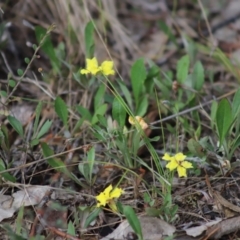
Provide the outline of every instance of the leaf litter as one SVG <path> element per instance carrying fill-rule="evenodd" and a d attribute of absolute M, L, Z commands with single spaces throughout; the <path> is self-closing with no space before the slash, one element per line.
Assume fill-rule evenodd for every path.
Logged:
<path fill-rule="evenodd" d="M 1 121 L 7 123 L 6 115 L 12 114 L 29 133 L 34 123 L 32 118 L 34 101 L 30 104 L 26 99 L 31 98 L 38 102 L 42 98 L 46 105 L 41 113 L 42 124 L 48 119 L 54 122 L 49 132 L 40 141 L 50 144 L 57 156 L 53 158 L 51 168 L 46 164 L 46 160 L 42 161 L 41 149 L 38 144 L 31 152 L 21 139 L 14 134 L 10 134 L 9 149 L 1 145 L 1 159 L 7 159 L 6 165 L 10 164 L 10 160 L 14 156 L 15 166 L 22 165 L 21 169 L 13 168 L 10 173 L 15 176 L 18 182 L 28 183 L 19 190 L 8 182 L 0 182 L 3 186 L 0 198 L 0 221 L 6 223 L 9 218 L 16 219 L 14 215 L 22 206 L 27 207 L 32 206 L 32 212 L 39 216 L 39 220 L 31 218 L 33 225 L 29 235 L 35 236 L 35 230 L 48 229 L 56 236 L 73 238 L 74 233 L 66 235 L 65 231 L 69 222 L 69 211 L 73 214 L 79 207 L 85 206 L 80 215 L 74 219 L 86 219 L 90 212 L 88 207 L 96 203 L 93 197 L 102 191 L 107 184 L 118 182 L 125 171 L 110 162 L 106 165 L 99 164 L 94 170 L 97 185 L 89 187 L 81 175 L 75 171 L 81 158 L 85 161 L 86 154 L 93 143 L 91 141 L 92 134 L 87 128 L 76 134 L 76 140 L 71 142 L 54 112 L 52 99 L 60 93 L 64 100 L 69 90 L 65 82 L 71 79 L 72 72 L 58 80 L 53 72 L 49 79 L 44 79 L 45 83 L 35 79 L 42 79 L 50 69 L 50 61 L 44 53 L 40 50 L 39 57 L 25 77 L 16 94 L 19 98 L 23 97 L 24 105 L 17 101 L 8 103 L 8 107 L 1 105 Z M 217 5 L 215 1 L 202 1 L 209 12 L 208 22 L 212 28 L 212 33 L 208 32 L 204 21 L 198 21 L 193 15 L 200 11 L 198 5 L 186 0 L 180 2 L 175 10 L 171 1 L 126 1 L 119 3 L 103 1 L 103 11 L 112 31 L 108 48 L 115 59 L 124 78 L 128 79 L 128 74 L 126 70 L 138 57 L 145 56 L 160 65 L 163 70 L 176 69 L 176 61 L 183 55 L 178 51 L 184 47 L 190 52 L 190 46 L 186 36 L 196 39 L 200 44 L 207 43 L 205 38 L 212 34 L 219 48 L 229 56 L 229 60 L 234 63 L 239 59 L 239 46 L 238 42 L 239 28 L 239 1 L 223 1 Z M 144 239 L 159 239 L 174 234 L 174 239 L 220 239 L 225 235 L 231 239 L 239 230 L 239 220 L 238 213 L 230 206 L 239 204 L 238 183 L 239 164 L 237 159 L 234 170 L 220 164 L 225 177 L 211 178 L 211 185 L 214 189 L 215 195 L 223 198 L 214 198 L 204 176 L 188 178 L 181 183 L 174 184 L 173 199 L 178 203 L 179 209 L 172 223 L 153 217 L 139 217 L 142 227 Z M 24 56 L 30 58 L 33 53 L 26 43 L 35 41 L 34 31 L 20 22 L 26 18 L 33 25 L 49 26 L 52 22 L 56 22 L 58 27 L 53 30 L 53 42 L 56 46 L 63 40 L 65 40 L 68 57 L 73 57 L 75 64 L 83 64 L 82 56 L 84 52 L 83 41 L 83 27 L 87 21 L 84 12 L 78 2 L 73 0 L 67 5 L 65 1 L 42 1 L 41 8 L 38 1 L 33 0 L 31 4 L 21 0 L 17 4 L 11 3 L 11 6 L 4 3 L 0 5 L 4 12 L 9 12 L 15 16 L 15 20 L 1 13 L 5 20 L 13 22 L 3 30 L 8 36 L 8 45 L 2 49 L 1 70 L 1 83 L 7 92 L 8 67 L 16 74 L 18 68 L 26 66 L 23 60 Z M 106 220 L 111 218 L 105 212 L 95 221 L 91 221 L 90 227 L 81 231 L 89 234 L 85 239 L 94 239 L 125 238 L 133 232 L 126 220 L 119 224 Z M 159 187 L 152 177 L 151 172 L 133 167 L 131 171 L 136 175 L 136 187 L 133 186 L 131 177 L 123 186 L 129 193 L 122 199 L 123 203 L 130 204 L 140 213 L 145 211 L 142 192 L 148 191 L 144 181 Z M 203 64 L 209 70 L 213 66 L 215 77 L 213 82 L 205 87 L 207 100 L 212 94 L 219 96 L 236 88 L 237 84 L 233 81 L 232 86 L 229 80 L 233 79 L 229 70 L 221 66 L 209 58 L 203 51 L 197 55 L 203 60 Z M 221 153 L 212 152 L 204 146 L 203 149 L 207 149 L 209 159 L 217 164 L 205 164 L 207 175 L 214 176 L 219 168 L 219 161 L 224 162 L 232 159 L 223 159 Z M 85 89 L 77 90 L 73 87 L 71 91 L 72 97 L 67 104 L 69 105 L 87 101 L 92 95 Z M 99 11 L 99 7 L 94 1 L 84 2 L 85 10 L 93 16 Z M 104 154 L 108 147 L 95 142 L 96 152 L 99 157 L 99 162 L 103 162 L 108 153 Z M 67 23 L 68 18 L 76 38 L 74 45 L 66 36 Z M 72 189 L 73 193 L 62 197 L 53 190 L 54 187 Z M 145 164 L 151 164 L 146 149 L 142 148 L 138 152 L 138 156 L 145 156 Z M 103 225 L 112 223 L 111 233 L 102 238 L 102 231 L 96 229 L 106 230 Z M 64 170 L 59 174 L 54 170 L 55 164 L 60 168 L 68 167 L 73 170 L 73 175 Z M 164 20 L 170 28 L 160 30 L 156 23 L 159 19 Z M 159 119 L 158 114 L 153 110 L 150 123 Z M 162 199 L 154 199 L 156 207 L 160 207 L 164 204 Z M 100 46 L 98 52 L 103 54 L 100 59 L 106 59 L 106 54 Z M 159 135 L 158 130 L 150 129 L 149 134 Z M 97 23 L 101 29 L 102 20 L 96 18 Z M 170 145 L 173 134 L 166 137 Z M 70 113 L 72 119 L 78 120 L 75 114 Z M 169 39 L 174 39 L 175 44 L 169 44 Z M 236 19 L 230 23 L 225 22 L 235 17 Z M 20 37 L 15 37 L 16 32 L 21 32 Z M 158 109 L 152 102 L 152 109 Z M 156 145 L 156 148 L 163 149 L 161 145 Z M 236 75 L 239 79 L 239 73 L 236 68 Z M 13 130 L 11 126 L 7 125 L 9 130 Z M 70 6 L 71 14 L 67 14 Z M 41 65 L 43 72 L 38 70 Z M 56 225 L 58 219 L 61 225 Z M 237 149 L 235 156 L 240 153 Z M 83 229 L 83 223 L 79 223 Z M 212 42 L 210 37 L 207 41 Z M 187 138 L 183 139 L 182 145 Z M 173 124 L 170 119 L 169 124 Z"/>

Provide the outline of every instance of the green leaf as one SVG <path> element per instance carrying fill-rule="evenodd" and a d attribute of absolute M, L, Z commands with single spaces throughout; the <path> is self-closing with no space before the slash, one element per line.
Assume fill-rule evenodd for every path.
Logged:
<path fill-rule="evenodd" d="M 194 66 L 192 76 L 193 88 L 198 91 L 200 91 L 202 89 L 204 82 L 204 69 L 200 61 L 197 61 Z"/>
<path fill-rule="evenodd" d="M 130 225 L 134 231 L 138 236 L 141 239 L 143 239 L 141 225 L 139 220 L 135 212 L 132 207 L 128 206 L 123 206 L 123 212 L 128 221 Z"/>
<path fill-rule="evenodd" d="M 43 102 L 41 101 L 40 100 L 36 108 L 35 115 L 36 113 L 35 118 L 33 130 L 34 132 L 33 136 L 37 135 L 36 134 L 39 122 L 40 115 L 42 110 Z"/>
<path fill-rule="evenodd" d="M 121 90 L 123 93 L 128 105 L 129 105 L 130 109 L 134 108 L 133 107 L 132 98 L 132 96 L 129 90 L 126 86 L 124 82 L 119 79 L 118 81 L 117 79 L 117 82 L 119 85 L 121 89 Z"/>
<path fill-rule="evenodd" d="M 77 106 L 76 108 L 79 113 L 82 117 L 84 119 L 88 120 L 90 122 L 92 118 L 92 116 L 88 109 L 85 108 L 81 106 Z"/>
<path fill-rule="evenodd" d="M 187 78 L 189 69 L 190 59 L 188 55 L 186 55 L 182 57 L 177 63 L 177 81 L 180 83 L 184 83 Z"/>
<path fill-rule="evenodd" d="M 148 96 L 146 95 L 144 95 L 141 99 L 140 101 L 135 115 L 138 116 L 144 116 L 146 114 L 148 106 Z"/>
<path fill-rule="evenodd" d="M 233 119 L 235 119 L 239 113 L 240 111 L 240 89 L 237 89 L 239 90 L 235 93 L 232 104 L 232 115 Z"/>
<path fill-rule="evenodd" d="M 67 233 L 74 236 L 76 235 L 75 228 L 73 222 L 70 220 L 68 224 Z"/>
<path fill-rule="evenodd" d="M 32 139 L 30 143 L 31 147 L 33 147 L 39 144 L 39 139 Z"/>
<path fill-rule="evenodd" d="M 133 94 L 135 99 L 136 105 L 138 105 L 140 94 L 143 89 L 145 78 L 146 80 L 147 75 L 146 70 L 144 64 L 144 60 L 142 59 L 138 59 L 133 65 L 131 69 L 130 75 L 131 77 L 131 82 L 133 90 Z"/>
<path fill-rule="evenodd" d="M 60 119 L 63 121 L 65 127 L 67 128 L 68 112 L 67 106 L 63 100 L 58 96 L 55 100 L 54 104 L 55 108 L 55 111 Z"/>
<path fill-rule="evenodd" d="M 219 137 L 220 145 L 221 146 L 226 135 L 227 134 L 232 123 L 232 115 L 231 106 L 228 100 L 226 99 L 222 99 L 219 104 L 218 107 L 216 114 L 216 124 L 218 132 Z"/>
<path fill-rule="evenodd" d="M 204 151 L 202 150 L 204 150 L 200 143 L 195 140 L 191 138 L 191 139 L 188 140 L 187 146 L 190 152 L 194 154 L 195 156 L 202 157 L 206 156 L 206 152 L 205 154 Z"/>
<path fill-rule="evenodd" d="M 43 135 L 47 133 L 50 128 L 52 124 L 52 120 L 47 120 L 43 125 L 40 130 L 39 133 L 38 133 L 36 138 L 38 139 L 42 137 Z"/>
<path fill-rule="evenodd" d="M 52 167 L 58 171 L 63 172 L 67 175 L 70 176 L 70 174 L 68 170 L 67 171 L 66 166 L 60 159 L 54 158 L 48 158 L 50 157 L 54 155 L 54 153 L 52 149 L 45 143 L 43 142 L 41 145 L 41 146 L 43 153 L 44 157 L 49 159 L 47 159 L 48 164 Z"/>
<path fill-rule="evenodd" d="M 102 116 L 106 113 L 107 109 L 107 104 L 104 104 L 100 106 L 95 112 L 92 118 L 91 122 L 92 124 L 96 124 L 98 121 L 98 116 L 96 115 L 100 115 Z"/>
<path fill-rule="evenodd" d="M 88 22 L 85 28 L 85 45 L 86 57 L 89 58 L 93 58 L 94 54 L 94 50 L 95 46 L 94 41 L 94 25 L 92 21 L 91 21 L 89 22 Z"/>
<path fill-rule="evenodd" d="M 16 182 L 16 178 L 9 173 L 7 172 L 1 173 L 1 171 L 5 171 L 6 170 L 2 159 L 0 159 L 0 177 L 5 179 L 6 180 L 14 183 Z"/>
<path fill-rule="evenodd" d="M 5 90 L 1 90 L 0 93 L 1 96 L 3 97 L 7 97 L 8 95 L 6 91 Z"/>
<path fill-rule="evenodd" d="M 15 87 L 16 83 L 16 81 L 10 79 L 8 82 L 9 86 L 13 88 Z"/>
<path fill-rule="evenodd" d="M 17 72 L 18 76 L 22 76 L 23 74 L 23 70 L 22 69 L 18 69 Z"/>
<path fill-rule="evenodd" d="M 51 62 L 53 69 L 58 72 L 60 71 L 60 68 L 61 64 L 60 59 L 58 59 L 55 53 L 54 47 L 50 38 L 50 36 L 47 36 L 45 39 L 44 43 L 42 44 L 41 48 L 43 51 L 49 58 Z M 43 38 L 47 33 L 47 30 L 40 26 L 36 26 L 35 29 L 35 34 L 38 41 L 39 44 Z"/>
<path fill-rule="evenodd" d="M 94 98 L 94 110 L 96 111 L 99 106 L 103 104 L 104 100 L 104 96 L 106 87 L 104 84 L 102 84 L 99 86 Z"/>
<path fill-rule="evenodd" d="M 14 117 L 9 115 L 8 118 L 8 120 L 10 124 L 18 134 L 22 137 L 24 136 L 23 129 L 22 125 L 20 121 Z"/>
<path fill-rule="evenodd" d="M 211 125 L 212 129 L 215 123 L 216 118 L 216 114 L 218 106 L 218 103 L 215 101 L 213 101 L 211 107 L 211 115 L 210 113 L 211 119 Z"/>
<path fill-rule="evenodd" d="M 29 58 L 25 57 L 24 60 L 26 64 L 29 64 L 30 60 Z"/>
<path fill-rule="evenodd" d="M 99 214 L 101 210 L 101 208 L 97 208 L 95 209 L 94 210 L 94 211 L 90 213 L 85 222 L 84 227 L 85 228 L 87 228 L 91 222 L 95 220 Z"/>
<path fill-rule="evenodd" d="M 126 119 L 126 110 L 125 110 L 123 105 L 120 103 L 118 98 L 116 97 L 115 97 L 112 104 L 112 113 L 113 119 L 117 121 L 120 127 L 124 127 Z"/>

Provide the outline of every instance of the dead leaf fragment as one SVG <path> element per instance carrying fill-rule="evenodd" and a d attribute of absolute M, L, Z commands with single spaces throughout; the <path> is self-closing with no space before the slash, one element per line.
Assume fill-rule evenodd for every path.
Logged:
<path fill-rule="evenodd" d="M 218 223 L 207 230 L 206 235 L 207 236 L 212 236 L 208 239 L 219 239 L 224 235 L 231 233 L 236 232 L 240 230 L 240 216 L 237 217 L 226 219 Z M 215 234 L 210 234 L 213 233 Z"/>
<path fill-rule="evenodd" d="M 171 236 L 176 231 L 175 227 L 162 220 L 158 218 L 150 217 L 146 216 L 143 216 L 139 217 L 139 219 L 142 228 L 143 238 L 143 239 L 150 240 L 161 240 L 163 236 Z M 133 230 L 129 224 L 127 220 L 125 220 L 110 234 L 107 236 L 101 239 L 102 240 L 117 239 L 123 239 L 129 234 L 127 233 L 133 232 Z"/>
<path fill-rule="evenodd" d="M 186 234 L 190 236 L 195 237 L 199 236 L 205 231 L 209 229 L 209 227 L 210 227 L 217 224 L 218 223 L 222 220 L 221 218 L 217 218 L 216 220 L 210 222 L 204 223 L 202 225 L 190 228 L 186 230 Z"/>
<path fill-rule="evenodd" d="M 12 196 L 6 195 L 0 195 L 0 222 L 4 219 L 12 217 L 14 213 L 15 212 L 22 206 L 26 206 L 35 205 L 39 203 L 46 193 L 46 192 L 50 190 L 50 187 L 46 186 L 29 186 L 31 187 L 27 187 L 23 190 L 18 191 L 14 193 L 13 194 Z"/>

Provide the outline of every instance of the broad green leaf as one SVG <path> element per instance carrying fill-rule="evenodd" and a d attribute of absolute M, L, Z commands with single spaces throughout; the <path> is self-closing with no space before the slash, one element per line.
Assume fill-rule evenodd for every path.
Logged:
<path fill-rule="evenodd" d="M 236 118 L 237 114 L 238 115 L 240 111 L 240 88 L 235 94 L 233 99 L 232 106 L 232 115 L 233 119 Z"/>
<path fill-rule="evenodd" d="M 94 54 L 94 50 L 95 46 L 94 41 L 94 25 L 92 21 L 91 21 L 89 22 L 88 22 L 85 28 L 85 45 L 86 57 L 89 58 L 93 58 Z"/>
<path fill-rule="evenodd" d="M 36 109 L 35 114 L 36 114 L 35 118 L 34 125 L 33 129 L 34 133 L 33 135 L 35 136 L 35 134 L 36 134 L 39 122 L 39 119 L 41 114 L 43 103 L 44 102 L 40 101 L 37 106 Z"/>
<path fill-rule="evenodd" d="M 16 182 L 16 178 L 9 173 L 7 172 L 1 173 L 1 171 L 5 171 L 5 169 L 6 171 L 5 166 L 2 159 L 0 159 L 0 178 L 4 178 L 6 180 L 14 183 Z"/>
<path fill-rule="evenodd" d="M 98 121 L 102 127 L 106 128 L 104 129 L 108 128 L 108 123 L 106 117 L 98 114 L 97 116 L 98 120 Z"/>
<path fill-rule="evenodd" d="M 125 125 L 126 117 L 126 109 L 125 111 L 124 107 L 119 101 L 117 97 L 115 97 L 112 104 L 112 113 L 113 119 L 117 121 L 120 127 L 123 127 Z"/>
<path fill-rule="evenodd" d="M 60 119 L 63 121 L 65 127 L 67 127 L 68 113 L 67 105 L 65 103 L 59 96 L 55 99 L 54 105 L 55 109 L 55 111 Z"/>
<path fill-rule="evenodd" d="M 30 63 L 30 59 L 26 57 L 25 56 L 24 60 L 26 64 L 29 64 Z"/>
<path fill-rule="evenodd" d="M 55 71 L 59 72 L 61 64 L 60 59 L 57 58 L 52 41 L 51 42 L 50 36 L 47 36 L 45 39 L 44 43 L 42 44 L 41 48 L 46 55 L 47 53 L 47 57 L 48 56 Z M 39 44 L 43 38 L 47 33 L 47 30 L 40 26 L 36 26 L 35 29 L 35 34 L 38 41 Z"/>
<path fill-rule="evenodd" d="M 204 69 L 200 61 L 197 61 L 194 66 L 192 76 L 193 88 L 198 91 L 200 91 L 202 89 L 204 82 Z"/>
<path fill-rule="evenodd" d="M 85 108 L 81 106 L 77 106 L 76 108 L 79 113 L 82 117 L 84 119 L 88 120 L 90 122 L 92 118 L 92 116 L 88 109 Z"/>
<path fill-rule="evenodd" d="M 98 115 L 101 115 L 102 116 L 106 113 L 107 109 L 107 104 L 104 104 L 100 106 L 95 112 L 92 118 L 92 121 L 91 122 L 93 125 L 97 123 L 98 121 Z"/>
<path fill-rule="evenodd" d="M 17 72 L 18 76 L 22 76 L 23 74 L 23 70 L 21 69 L 17 69 Z"/>
<path fill-rule="evenodd" d="M 94 211 L 89 214 L 85 222 L 84 227 L 85 228 L 87 228 L 91 222 L 95 220 L 101 211 L 101 208 L 95 208 Z"/>
<path fill-rule="evenodd" d="M 216 124 L 218 132 L 219 137 L 220 145 L 221 146 L 226 135 L 227 134 L 232 123 L 232 115 L 231 106 L 228 100 L 226 99 L 222 99 L 219 104 L 218 107 L 216 114 Z"/>
<path fill-rule="evenodd" d="M 117 82 L 119 85 L 121 89 L 121 90 L 123 93 L 127 103 L 129 106 L 131 110 L 133 107 L 132 98 L 131 94 L 129 90 L 126 86 L 124 82 L 119 79 L 118 81 L 117 79 Z"/>
<path fill-rule="evenodd" d="M 33 147 L 39 144 L 39 139 L 35 139 L 37 138 L 33 139 L 32 139 L 30 143 L 30 146 Z"/>
<path fill-rule="evenodd" d="M 133 65 L 131 69 L 131 73 L 130 74 L 131 78 L 131 82 L 133 90 L 133 93 L 136 105 L 138 105 L 139 98 L 144 86 L 144 82 L 146 78 L 147 75 L 143 59 L 138 59 Z"/>
<path fill-rule="evenodd" d="M 8 118 L 8 120 L 10 124 L 18 134 L 22 137 L 24 136 L 23 129 L 22 125 L 20 121 L 14 117 L 9 115 Z"/>
<path fill-rule="evenodd" d="M 106 87 L 104 84 L 102 84 L 99 86 L 94 98 L 94 110 L 96 111 L 99 106 L 103 104 L 104 100 L 104 96 Z"/>
<path fill-rule="evenodd" d="M 218 106 L 218 103 L 215 101 L 213 101 L 211 107 L 211 115 L 210 113 L 211 119 L 211 125 L 212 129 L 215 123 L 216 118 L 216 114 Z"/>
<path fill-rule="evenodd" d="M 146 95 L 144 95 L 141 99 L 140 101 L 135 115 L 138 116 L 144 116 L 146 114 L 148 106 L 148 96 Z"/>
<path fill-rule="evenodd" d="M 182 57 L 177 63 L 177 81 L 180 83 L 184 83 L 187 78 L 189 69 L 190 60 L 188 55 L 186 55 Z"/>
<path fill-rule="evenodd" d="M 188 140 L 187 146 L 190 152 L 194 154 L 196 156 L 200 157 L 204 157 L 206 155 L 203 150 L 203 147 L 200 145 L 201 144 L 192 138 Z"/>
<path fill-rule="evenodd" d="M 143 239 L 141 225 L 139 220 L 135 212 L 132 207 L 128 206 L 123 206 L 123 212 L 128 221 L 130 225 L 134 231 L 138 236 L 141 239 Z"/>
<path fill-rule="evenodd" d="M 13 88 L 15 87 L 16 83 L 16 81 L 15 80 L 11 80 L 11 78 L 8 82 L 9 86 Z"/>
<path fill-rule="evenodd" d="M 42 137 L 42 136 L 48 132 L 52 124 L 52 120 L 47 120 L 43 125 L 40 130 L 39 133 L 38 133 L 36 138 L 38 139 Z"/>
<path fill-rule="evenodd" d="M 75 227 L 72 221 L 71 220 L 68 222 L 67 233 L 74 236 L 76 235 L 75 228 Z"/>
<path fill-rule="evenodd" d="M 66 168 L 66 166 L 60 159 L 54 158 L 48 158 L 50 157 L 54 155 L 54 153 L 52 149 L 45 143 L 43 142 L 41 145 L 44 157 L 49 159 L 47 159 L 48 164 L 52 167 L 58 171 L 63 172 L 69 176 L 70 174 Z"/>
<path fill-rule="evenodd" d="M 8 95 L 6 91 L 5 90 L 1 90 L 0 93 L 1 96 L 3 97 L 7 97 Z M 0 115 L 2 114 L 1 112 Z"/>

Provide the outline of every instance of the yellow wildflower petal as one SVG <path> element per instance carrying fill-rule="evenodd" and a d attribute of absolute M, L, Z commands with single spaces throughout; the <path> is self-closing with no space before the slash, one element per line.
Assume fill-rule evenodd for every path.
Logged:
<path fill-rule="evenodd" d="M 83 69 L 79 72 L 81 72 L 81 74 L 86 74 L 90 73 L 94 75 L 96 75 L 100 70 L 100 68 L 99 68 L 97 59 L 95 57 L 91 59 L 86 59 L 86 69 Z"/>
<path fill-rule="evenodd" d="M 164 160 L 168 161 L 172 161 L 173 159 L 173 157 L 172 157 L 167 153 L 166 152 L 162 158 Z"/>
<path fill-rule="evenodd" d="M 186 169 L 193 168 L 193 167 L 192 163 L 191 163 L 187 161 L 183 161 L 182 163 L 181 161 L 181 166 L 185 168 Z"/>
<path fill-rule="evenodd" d="M 187 156 L 182 153 L 178 153 L 173 157 L 177 160 L 175 161 L 181 162 L 179 161 L 184 161 L 184 160 L 186 157 Z"/>
<path fill-rule="evenodd" d="M 179 166 L 178 162 L 173 159 L 174 160 L 172 160 L 166 165 L 166 169 L 167 168 L 171 171 L 172 171 L 178 167 Z"/>
<path fill-rule="evenodd" d="M 101 64 L 100 68 L 101 72 L 105 75 L 114 75 L 115 73 L 115 71 L 113 69 L 113 65 L 114 65 L 113 61 L 105 61 Z"/>
<path fill-rule="evenodd" d="M 101 192 L 97 197 L 96 195 L 96 198 L 99 203 L 98 202 L 97 207 L 104 206 L 105 206 L 108 200 L 109 199 L 105 197 L 107 196 L 103 193 L 105 192 Z"/>
<path fill-rule="evenodd" d="M 86 74 L 91 73 L 89 71 L 85 69 L 81 69 L 80 73 L 82 74 Z"/>
<path fill-rule="evenodd" d="M 179 165 L 177 168 L 178 173 L 179 177 L 187 177 L 186 170 L 187 169 Z"/>
<path fill-rule="evenodd" d="M 119 198 L 124 191 L 120 188 L 115 188 L 110 194 L 110 199 L 117 198 Z"/>
<path fill-rule="evenodd" d="M 108 205 L 109 205 L 109 206 L 113 212 L 117 212 L 117 207 L 114 201 L 110 201 Z"/>
<path fill-rule="evenodd" d="M 111 183 L 104 191 L 103 193 L 104 193 L 107 199 L 110 199 L 110 192 L 111 192 L 113 187 L 112 187 Z"/>
<path fill-rule="evenodd" d="M 97 206 L 105 206 L 111 198 L 110 197 L 110 193 L 112 190 L 112 185 L 109 185 L 106 189 L 97 196 L 96 197 L 96 198 L 99 203 L 98 202 Z"/>

